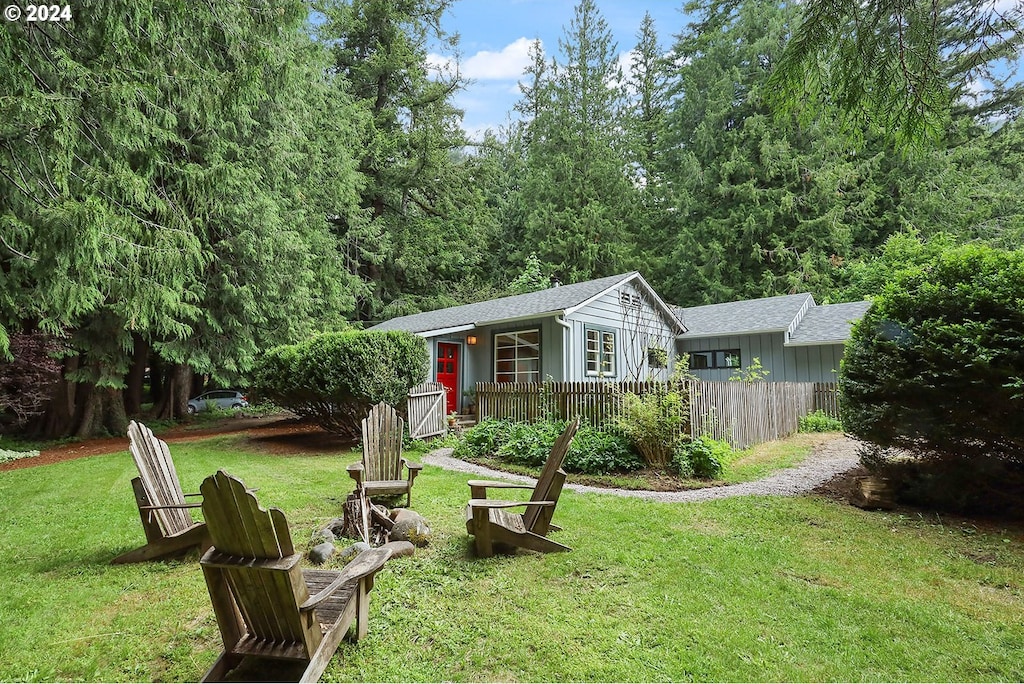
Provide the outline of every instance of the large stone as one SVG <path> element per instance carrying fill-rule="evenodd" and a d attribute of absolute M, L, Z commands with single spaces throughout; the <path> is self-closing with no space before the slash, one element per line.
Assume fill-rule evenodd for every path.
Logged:
<path fill-rule="evenodd" d="M 429 526 L 424 518 L 418 514 L 412 513 L 411 515 L 401 516 L 397 519 L 390 533 L 389 539 L 392 541 L 407 541 L 421 547 L 425 546 L 429 543 L 431 535 L 431 531 Z"/>
<path fill-rule="evenodd" d="M 326 527 L 318 532 L 316 536 L 322 542 L 333 542 L 336 540 L 336 536 L 330 527 Z"/>
<path fill-rule="evenodd" d="M 313 547 L 308 554 L 310 561 L 316 564 L 323 564 L 335 551 L 335 547 L 333 543 L 329 542 L 323 542 Z"/>
<path fill-rule="evenodd" d="M 344 522 L 343 518 L 335 518 L 324 528 L 331 531 L 335 538 L 339 538 L 344 536 Z"/>
<path fill-rule="evenodd" d="M 382 546 L 381 548 L 390 549 L 392 552 L 392 557 L 409 556 L 414 555 L 415 548 L 412 542 L 406 541 L 390 541 Z"/>
<path fill-rule="evenodd" d="M 364 542 L 358 542 L 341 551 L 339 555 L 339 560 L 344 563 L 347 563 L 356 557 L 359 553 L 371 550 L 370 546 Z"/>

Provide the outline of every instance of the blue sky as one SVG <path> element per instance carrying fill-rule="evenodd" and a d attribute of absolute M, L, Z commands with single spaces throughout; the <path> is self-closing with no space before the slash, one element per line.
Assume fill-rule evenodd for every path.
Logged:
<path fill-rule="evenodd" d="M 514 103 L 520 98 L 517 85 L 528 62 L 528 48 L 534 39 L 540 40 L 548 57 L 558 56 L 558 41 L 573 18 L 577 0 L 458 0 L 443 20 L 443 28 L 450 33 L 460 33 L 462 73 L 473 81 L 470 86 L 455 98 L 455 105 L 465 110 L 464 127 L 475 139 L 486 128 L 496 129 L 506 124 Z M 660 43 L 665 50 L 672 45 L 674 35 L 685 29 L 686 21 L 681 10 L 685 0 L 597 0 L 597 6 L 617 42 L 620 56 L 632 50 L 644 13 L 649 12 L 654 20 Z"/>
<path fill-rule="evenodd" d="M 457 0 L 443 20 L 442 26 L 448 33 L 460 33 L 461 64 L 462 74 L 472 80 L 469 87 L 455 98 L 455 104 L 465 112 L 463 125 L 472 138 L 479 139 L 486 128 L 496 129 L 506 124 L 519 95 L 517 84 L 529 62 L 528 49 L 534 39 L 540 40 L 548 57 L 555 56 L 561 59 L 558 43 L 572 19 L 577 0 Z M 676 35 L 684 31 L 689 21 L 682 11 L 685 0 L 596 0 L 597 7 L 613 34 L 623 66 L 628 64 L 627 53 L 635 46 L 640 25 L 645 13 L 651 13 L 662 49 L 670 48 Z M 1021 5 L 1022 0 L 978 0 L 983 6 L 1004 12 Z M 432 55 L 433 61 L 441 63 L 452 55 Z M 981 90 L 982 84 L 971 84 L 971 90 Z"/>

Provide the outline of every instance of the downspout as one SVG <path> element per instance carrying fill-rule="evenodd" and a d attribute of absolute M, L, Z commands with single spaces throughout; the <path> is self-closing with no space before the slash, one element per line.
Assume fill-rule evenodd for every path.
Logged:
<path fill-rule="evenodd" d="M 565 314 L 563 310 L 563 313 L 555 317 L 555 322 L 564 328 L 566 332 L 563 336 L 563 381 L 569 381 L 570 360 L 570 353 L 571 335 L 572 327 L 564 318 Z"/>

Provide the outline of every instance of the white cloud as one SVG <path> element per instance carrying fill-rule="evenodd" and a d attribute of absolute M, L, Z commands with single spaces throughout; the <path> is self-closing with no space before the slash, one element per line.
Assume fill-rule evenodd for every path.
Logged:
<path fill-rule="evenodd" d="M 462 65 L 463 75 L 474 80 L 507 80 L 520 78 L 526 68 L 530 63 L 529 51 L 533 41 L 522 36 L 498 52 L 486 51 L 480 51 L 468 58 Z"/>
<path fill-rule="evenodd" d="M 478 81 L 499 81 L 520 79 L 530 62 L 529 50 L 534 41 L 526 38 L 520 38 L 505 47 L 499 52 L 479 51 L 460 64 L 461 76 Z M 451 57 L 431 53 L 427 55 L 428 68 L 435 74 L 453 73 L 456 66 L 455 60 Z"/>

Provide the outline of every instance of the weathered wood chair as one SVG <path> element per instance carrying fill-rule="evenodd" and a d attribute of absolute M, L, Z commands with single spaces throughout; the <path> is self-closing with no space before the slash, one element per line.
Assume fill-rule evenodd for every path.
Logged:
<path fill-rule="evenodd" d="M 472 496 L 466 508 L 466 531 L 474 537 L 477 555 L 481 557 L 493 556 L 495 545 L 525 548 L 542 552 L 571 551 L 569 547 L 549 539 L 547 535 L 549 531 L 562 529 L 550 523 L 566 477 L 562 465 L 570 445 L 579 427 L 578 416 L 563 432 L 554 444 L 529 501 L 490 500 L 486 498 L 488 489 L 503 488 L 531 489 L 530 485 L 478 480 L 468 481 Z M 526 506 L 524 513 L 513 512 L 508 509 Z"/>
<path fill-rule="evenodd" d="M 147 541 L 146 545 L 116 557 L 110 562 L 117 564 L 147 561 L 177 555 L 193 547 L 205 550 L 210 544 L 206 523 L 193 520 L 188 509 L 201 507 L 201 502 L 187 503 L 185 497 L 197 497 L 201 495 L 183 493 L 167 444 L 158 438 L 145 425 L 131 421 L 128 430 L 131 454 L 140 474 L 131 481 Z"/>
<path fill-rule="evenodd" d="M 372 407 L 367 417 L 362 422 L 363 457 L 361 461 L 348 466 L 348 473 L 356 482 L 357 491 L 366 496 L 407 494 L 406 506 L 411 505 L 411 491 L 414 480 L 422 468 L 421 464 L 410 461 L 402 456 L 403 420 L 392 406 L 382 402 Z M 403 479 L 403 467 L 407 472 Z"/>
<path fill-rule="evenodd" d="M 277 508 L 263 509 L 242 481 L 222 470 L 202 482 L 203 507 L 214 545 L 202 556 L 201 564 L 224 645 L 222 654 L 206 674 L 202 681 L 219 681 L 247 657 L 306 663 L 300 682 L 317 682 L 340 642 L 355 621 L 354 639 L 362 638 L 367 632 L 368 603 L 374 575 L 391 555 L 390 549 L 380 548 L 362 552 L 340 571 L 300 569 L 301 554 L 295 551 L 284 514 Z"/>

